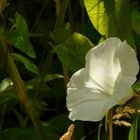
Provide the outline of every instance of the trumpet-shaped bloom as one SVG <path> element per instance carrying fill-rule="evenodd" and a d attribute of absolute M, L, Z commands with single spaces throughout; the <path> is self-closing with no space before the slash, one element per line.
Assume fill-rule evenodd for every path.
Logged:
<path fill-rule="evenodd" d="M 71 120 L 98 121 L 102 119 L 107 111 L 115 105 L 124 103 L 134 95 L 132 88 L 132 86 L 136 80 L 136 76 L 139 70 L 139 67 L 135 51 L 128 45 L 126 41 L 121 42 L 121 40 L 115 37 L 111 37 L 105 41 L 89 51 L 86 55 L 86 61 L 85 68 L 80 69 L 80 70 L 73 74 L 67 86 L 67 107 L 70 112 L 69 117 Z"/>

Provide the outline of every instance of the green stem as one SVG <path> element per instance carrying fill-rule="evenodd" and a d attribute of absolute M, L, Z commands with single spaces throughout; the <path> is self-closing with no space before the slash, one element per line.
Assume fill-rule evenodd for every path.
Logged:
<path fill-rule="evenodd" d="M 113 135 L 112 122 L 112 109 L 110 109 L 108 115 L 108 131 L 109 129 L 108 133 L 109 131 L 108 140 L 113 140 Z"/>
<path fill-rule="evenodd" d="M 60 9 L 59 7 L 60 10 L 58 15 L 56 21 L 55 25 L 54 30 L 57 29 L 57 28 L 62 26 L 64 22 L 64 19 L 66 11 L 68 6 L 69 0 L 63 0 L 63 2 L 61 4 Z"/>
<path fill-rule="evenodd" d="M 112 124 L 113 126 L 112 121 L 112 109 L 110 109 L 107 113 L 105 119 L 105 131 L 107 132 L 108 136 L 108 140 L 113 140 L 113 133 Z"/>
<path fill-rule="evenodd" d="M 45 9 L 49 1 L 50 0 L 46 0 L 45 3 L 39 13 L 32 27 L 31 32 L 33 31 L 37 23 Z"/>
<path fill-rule="evenodd" d="M 70 26 L 73 27 L 73 21 L 72 10 L 71 1 L 69 1 L 68 10 L 68 14 L 70 15 L 68 15 Z"/>
<path fill-rule="evenodd" d="M 138 125 L 139 115 L 137 111 L 134 115 L 133 113 L 132 122 L 132 126 L 131 126 L 128 138 L 128 140 L 138 140 L 137 137 L 137 131 Z"/>
<path fill-rule="evenodd" d="M 102 120 L 101 120 L 99 125 L 98 132 L 98 140 L 102 140 L 100 139 L 101 135 L 101 132 Z"/>
<path fill-rule="evenodd" d="M 81 16 L 82 26 L 82 30 L 84 34 L 85 32 L 85 7 L 83 1 L 81 1 Z"/>
<path fill-rule="evenodd" d="M 69 0 L 63 0 L 63 1 L 60 5 L 60 1 L 58 0 L 59 1 L 56 0 L 56 11 L 57 19 L 55 25 L 54 30 L 62 26 L 64 22 L 64 19 L 66 11 L 68 7 Z M 67 68 L 65 68 L 67 67 L 63 65 L 62 67 L 63 69 L 64 77 L 64 81 L 65 89 L 66 91 L 67 84 L 70 78 L 69 77 L 69 73 Z"/>
<path fill-rule="evenodd" d="M 48 50 L 47 56 L 44 60 L 42 65 L 41 66 L 41 74 L 39 82 L 35 83 L 35 85 L 33 86 L 37 87 L 36 90 L 35 94 L 34 99 L 38 97 L 39 91 L 41 90 L 42 86 L 42 85 L 44 82 L 45 76 L 48 74 L 50 66 L 52 61 L 53 55 L 51 48 L 50 50 Z"/>
<path fill-rule="evenodd" d="M 34 109 L 33 108 L 31 103 L 26 94 L 27 92 L 25 87 L 21 78 L 18 70 L 16 66 L 12 56 L 8 48 L 8 46 L 4 38 L 2 37 L 0 37 L 0 57 L 3 63 L 3 65 L 4 65 L 12 80 L 13 81 L 17 96 L 19 97 L 20 102 L 24 105 L 25 109 L 27 112 L 29 116 L 32 121 L 35 128 L 38 133 L 39 136 L 41 140 L 46 140 L 46 136 L 43 129 L 40 121 Z"/>

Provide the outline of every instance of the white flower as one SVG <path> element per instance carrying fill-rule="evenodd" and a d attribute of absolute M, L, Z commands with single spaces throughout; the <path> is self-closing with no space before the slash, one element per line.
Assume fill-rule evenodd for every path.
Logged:
<path fill-rule="evenodd" d="M 98 121 L 102 119 L 107 111 L 115 105 L 124 103 L 134 95 L 131 85 L 132 86 L 136 80 L 136 76 L 139 70 L 138 62 L 136 56 L 135 51 L 128 45 L 126 41 L 122 42 L 117 37 L 111 37 L 105 41 L 89 51 L 86 56 L 86 63 L 85 67 L 74 73 L 70 80 L 68 84 L 67 91 L 67 107 L 70 112 L 69 117 L 71 120 Z"/>

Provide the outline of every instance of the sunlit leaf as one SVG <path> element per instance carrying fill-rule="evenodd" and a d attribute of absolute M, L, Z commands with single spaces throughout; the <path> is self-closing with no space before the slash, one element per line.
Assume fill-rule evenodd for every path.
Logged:
<path fill-rule="evenodd" d="M 25 67 L 25 68 L 33 73 L 38 75 L 39 73 L 39 71 L 36 65 L 31 61 L 25 57 L 19 54 L 13 53 L 11 54 L 14 56 L 15 60 L 21 62 Z"/>
<path fill-rule="evenodd" d="M 134 91 L 137 93 L 139 93 L 140 91 L 140 80 L 138 80 L 133 86 Z"/>
<path fill-rule="evenodd" d="M 115 4 L 114 0 L 110 0 L 106 1 L 102 0 L 84 0 L 85 6 L 90 19 L 94 27 L 98 30 L 101 35 L 110 36 L 111 33 L 112 35 L 114 31 L 115 33 L 115 21 L 114 16 Z"/>
<path fill-rule="evenodd" d="M 13 85 L 13 83 L 10 78 L 6 78 L 2 80 L 0 84 L 0 92 L 2 92 L 8 88 L 8 87 Z"/>
<path fill-rule="evenodd" d="M 122 40 L 127 40 L 128 43 L 134 47 L 135 47 L 134 43 L 132 30 L 131 15 L 132 11 L 130 2 L 127 0 L 122 0 L 124 1 L 118 0 L 84 0 L 86 9 L 90 19 L 93 25 L 98 31 L 100 34 L 108 38 L 108 37 L 113 36 L 119 37 Z"/>
<path fill-rule="evenodd" d="M 59 74 L 47 74 L 44 79 L 45 82 L 52 81 L 50 80 L 55 80 L 60 78 L 64 78 L 64 76 Z"/>
<path fill-rule="evenodd" d="M 90 40 L 83 35 L 82 35 L 79 33 L 73 33 L 72 35 L 68 37 L 66 41 L 63 42 L 65 43 L 62 43 L 55 48 L 54 50 L 57 54 L 59 58 L 62 62 L 62 63 L 66 65 L 70 70 L 75 71 L 79 69 L 85 65 L 85 56 L 88 50 L 92 48 L 94 46 L 90 41 Z"/>

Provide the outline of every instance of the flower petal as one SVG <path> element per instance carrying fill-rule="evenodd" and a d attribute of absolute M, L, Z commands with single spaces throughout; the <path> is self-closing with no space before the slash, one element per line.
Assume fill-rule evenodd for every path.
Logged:
<path fill-rule="evenodd" d="M 96 100 L 103 98 L 101 97 L 103 96 L 108 97 L 108 95 L 103 95 L 101 94 L 105 91 L 102 90 L 102 86 L 91 79 L 88 75 L 88 73 L 84 67 L 83 69 L 81 69 L 72 75 L 72 76 L 69 83 L 68 82 L 67 89 L 67 104 L 69 107 L 71 103 L 74 107 L 74 105 L 86 100 L 89 100 L 93 98 Z M 88 94 L 88 93 L 92 91 L 92 94 Z M 97 95 L 99 96 L 94 96 L 93 94 Z"/>
<path fill-rule="evenodd" d="M 121 70 L 120 66 L 119 61 L 115 54 L 117 50 L 121 43 L 121 41 L 117 38 L 112 37 L 112 38 L 107 39 L 104 43 L 100 44 L 96 47 L 92 49 L 87 53 L 86 58 L 86 68 L 89 73 L 90 77 L 95 81 L 101 85 L 102 85 L 102 88 L 106 94 L 112 95 L 115 82 L 115 81 Z"/>
<path fill-rule="evenodd" d="M 126 76 L 125 76 L 121 73 L 118 77 L 116 81 L 116 83 L 114 88 L 114 92 L 113 96 L 115 96 L 115 97 L 118 101 L 117 100 L 117 104 L 123 104 L 131 98 L 134 94 L 134 92 L 132 88 L 133 83 L 136 81 L 136 77 Z"/>
<path fill-rule="evenodd" d="M 135 50 L 130 47 L 125 40 L 124 43 L 123 41 L 121 45 L 120 45 L 116 55 L 119 59 L 121 70 L 122 71 L 124 75 L 133 76 L 135 77 L 139 70 L 139 66 L 136 55 Z"/>
<path fill-rule="evenodd" d="M 128 99 L 132 97 L 134 93 L 131 86 L 132 86 L 136 79 L 136 75 L 139 69 L 138 63 L 135 52 L 126 42 L 127 41 L 122 42 L 117 38 L 113 37 L 108 39 L 103 43 L 92 49 L 87 53 L 86 58 L 86 64 L 85 68 L 81 69 L 75 73 L 73 75 L 70 80 L 68 84 L 67 93 L 67 107 L 70 112 L 69 118 L 72 120 L 98 121 L 102 119 L 107 111 L 116 104 L 120 104 L 125 103 Z M 127 58 L 131 58 L 131 62 L 129 59 Z"/>
<path fill-rule="evenodd" d="M 114 90 L 117 90 L 115 91 L 114 92 L 114 97 L 115 95 L 117 99 L 118 97 L 118 104 L 120 104 L 124 103 L 134 95 L 134 93 L 132 89 L 132 86 L 136 80 L 136 74 L 138 73 L 139 69 L 139 67 L 135 51 L 128 45 L 126 41 L 125 41 L 121 43 L 117 51 L 116 52 L 116 56 L 119 60 L 120 65 L 121 69 L 121 71 L 118 76 L 116 80 L 115 87 L 114 85 Z"/>
<path fill-rule="evenodd" d="M 85 69 L 83 68 L 78 71 L 72 76 L 70 81 L 68 85 L 67 92 L 67 107 L 70 112 L 69 118 L 74 121 L 75 120 L 83 120 L 98 121 L 102 119 L 107 111 L 113 106 L 117 103 L 117 102 L 116 98 L 111 99 L 112 97 L 105 94 L 100 90 L 98 89 L 98 85 L 96 85 L 96 83 L 91 82 L 89 77 L 88 79 L 87 77 L 88 75 Z M 91 110 L 91 112 L 88 111 Z"/>
<path fill-rule="evenodd" d="M 102 119 L 105 115 L 105 114 L 112 106 L 116 105 L 117 101 L 115 98 L 107 97 L 103 95 L 105 94 L 97 94 L 93 91 L 88 89 L 83 89 L 85 90 L 78 90 L 73 94 L 68 96 L 72 96 L 71 97 L 67 98 L 67 103 L 71 102 L 71 100 L 75 98 L 75 103 L 73 102 L 75 104 L 67 104 L 68 106 L 69 112 L 70 110 L 69 118 L 74 121 L 75 120 L 93 121 L 98 121 Z M 83 91 L 87 91 L 86 93 Z M 77 101 L 76 103 L 76 99 L 78 99 Z"/>

